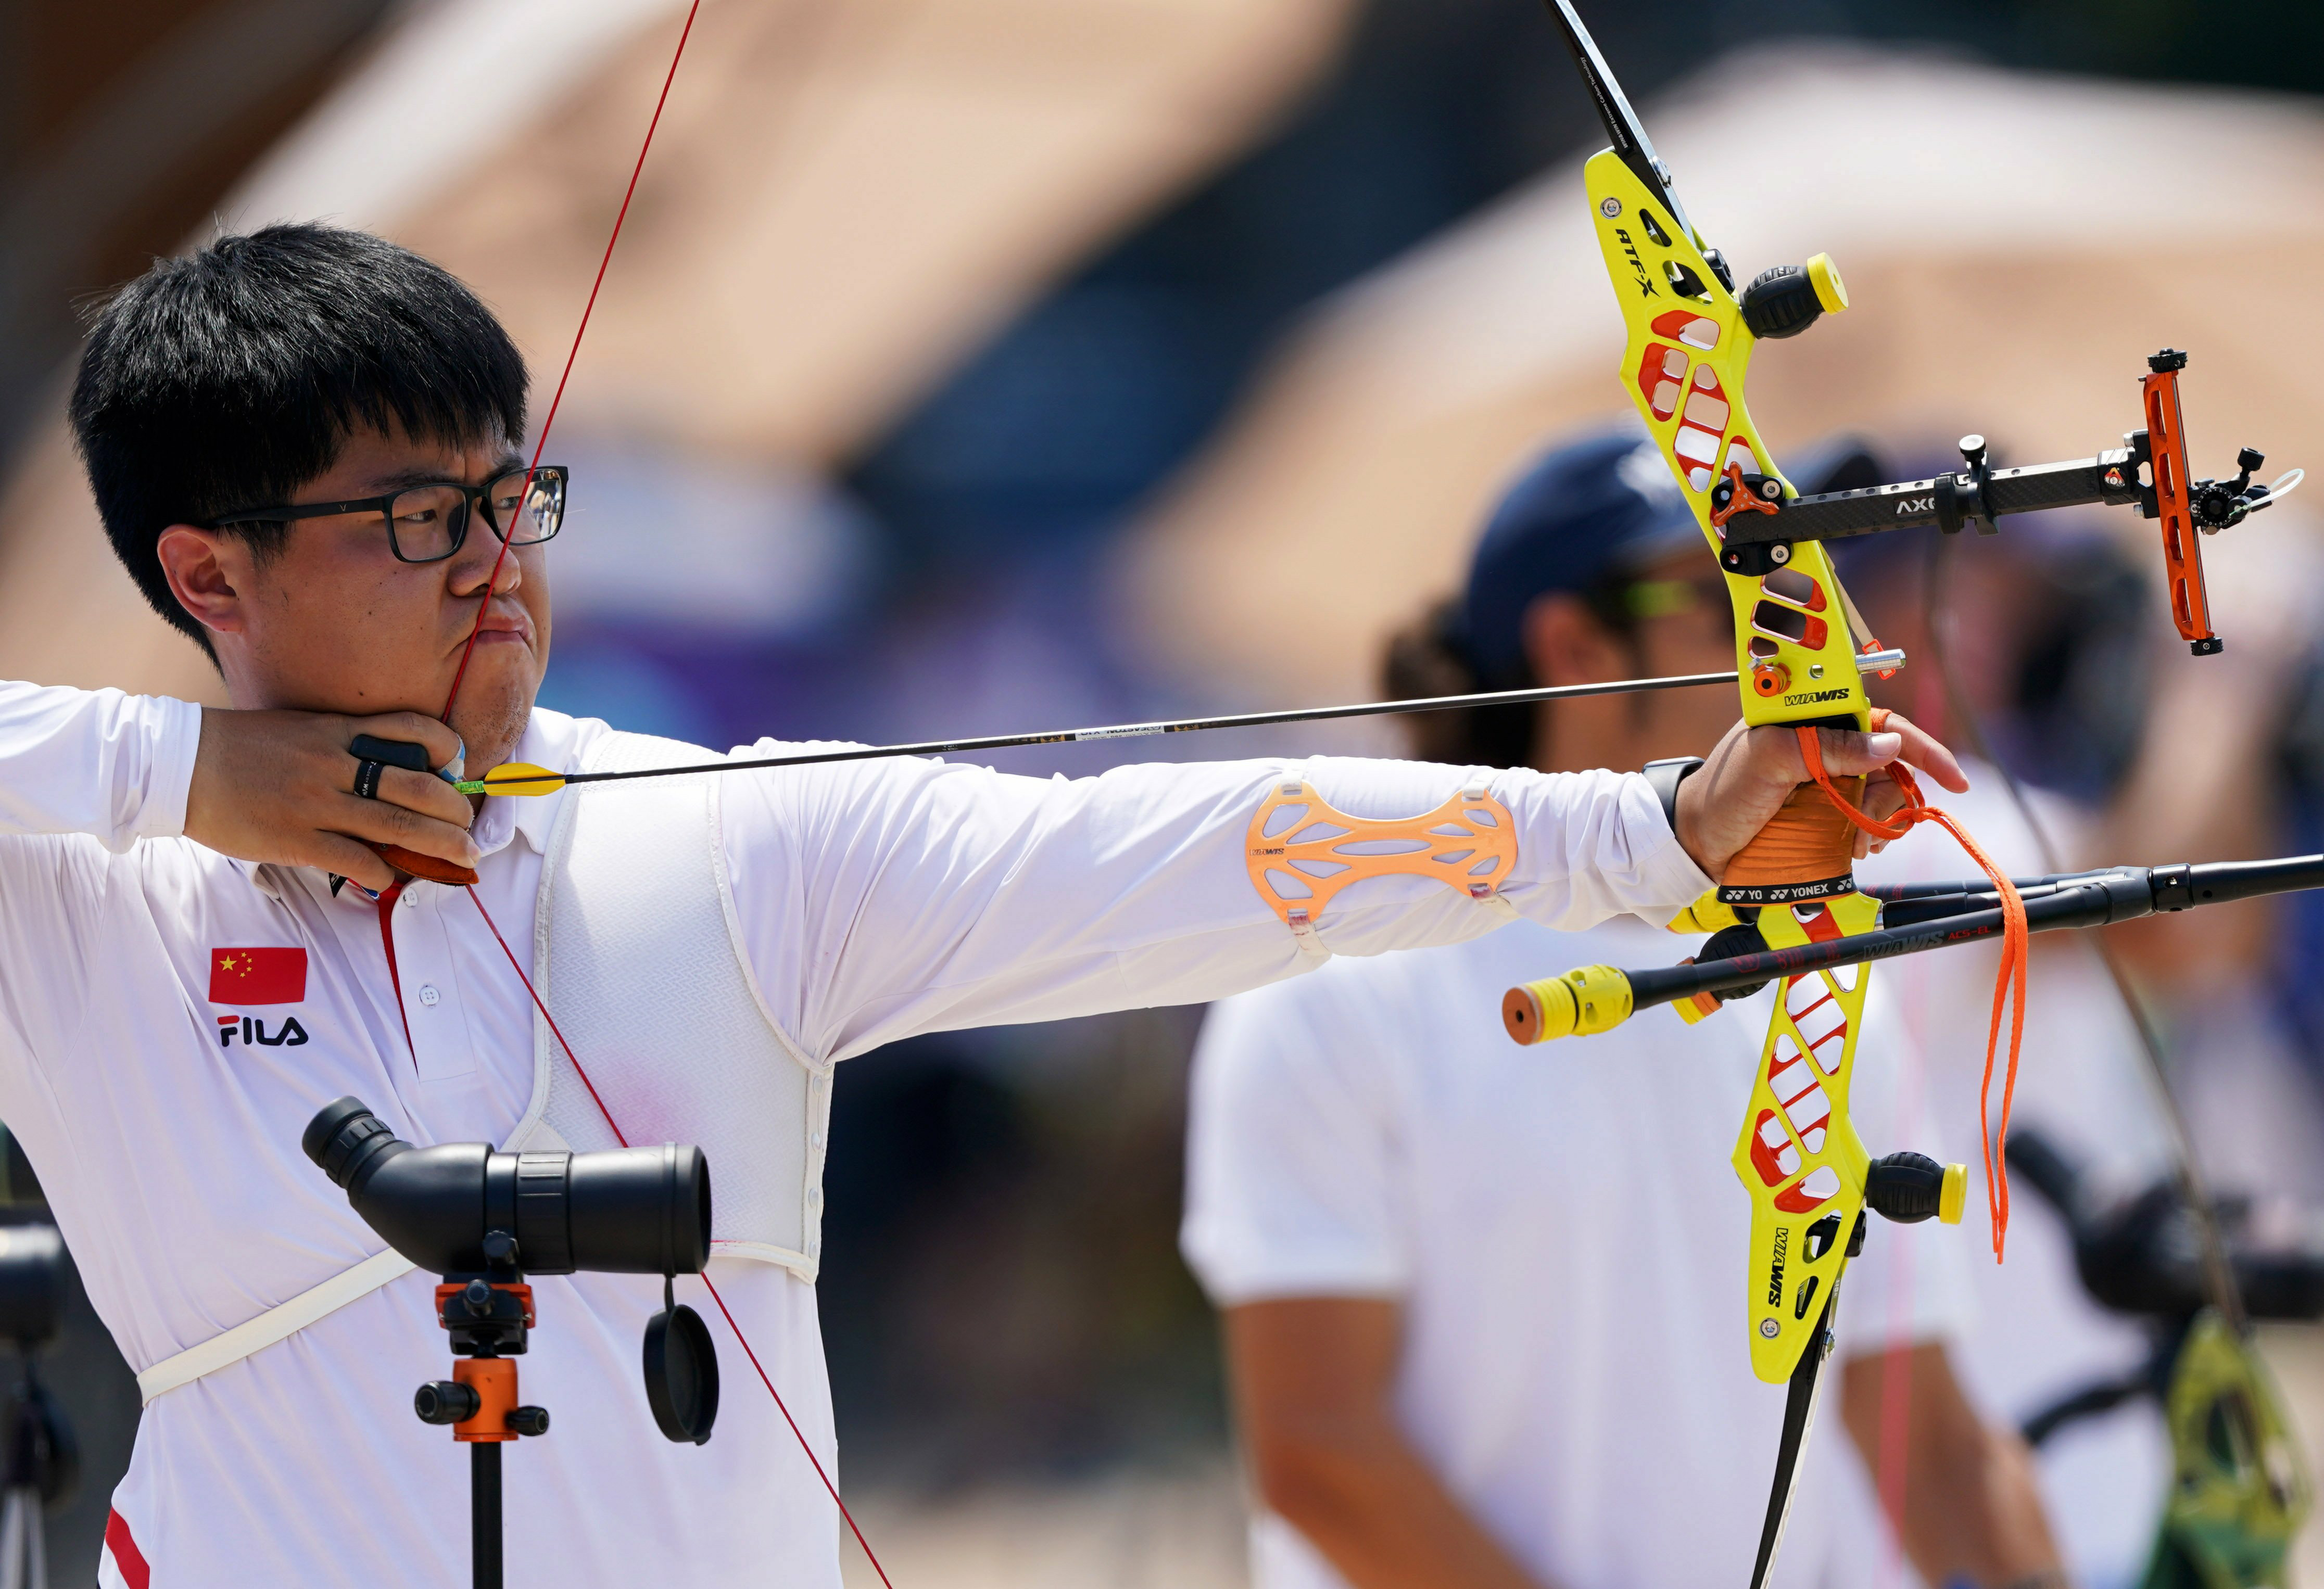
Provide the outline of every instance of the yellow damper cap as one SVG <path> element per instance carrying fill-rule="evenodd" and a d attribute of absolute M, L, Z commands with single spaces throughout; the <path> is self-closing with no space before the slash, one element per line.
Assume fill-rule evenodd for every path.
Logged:
<path fill-rule="evenodd" d="M 1965 1210 L 1968 1185 L 1968 1167 L 1962 1163 L 1950 1163 L 1944 1166 L 1938 1216 L 1941 1223 L 1955 1225 L 1960 1223 Z"/>
<path fill-rule="evenodd" d="M 1714 932 L 1739 923 L 1732 907 L 1719 899 L 1717 890 L 1713 889 L 1700 897 L 1666 924 L 1666 930 L 1677 933 Z"/>
<path fill-rule="evenodd" d="M 1821 306 L 1825 312 L 1837 313 L 1848 309 L 1849 302 L 1844 284 L 1829 253 L 1819 253 L 1808 261 L 1806 270 Z"/>
<path fill-rule="evenodd" d="M 1558 978 L 1537 980 L 1508 990 L 1501 1009 L 1506 1030 L 1517 1043 L 1530 1044 L 1572 1034 L 1591 1035 L 1609 1030 L 1629 1017 L 1634 1005 L 1627 974 L 1612 967 L 1600 965 L 1579 969 Z"/>

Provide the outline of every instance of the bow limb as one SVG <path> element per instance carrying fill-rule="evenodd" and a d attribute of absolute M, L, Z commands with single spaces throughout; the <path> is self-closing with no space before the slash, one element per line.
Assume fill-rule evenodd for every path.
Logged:
<path fill-rule="evenodd" d="M 1822 1371 L 1835 1346 L 1832 1323 L 1836 1309 L 1837 1286 L 1818 1314 L 1811 1343 L 1789 1379 L 1772 1490 L 1753 1571 L 1750 1589 L 1763 1589 L 1780 1547 L 1796 1491 L 1801 1465 L 1823 1386 Z"/>

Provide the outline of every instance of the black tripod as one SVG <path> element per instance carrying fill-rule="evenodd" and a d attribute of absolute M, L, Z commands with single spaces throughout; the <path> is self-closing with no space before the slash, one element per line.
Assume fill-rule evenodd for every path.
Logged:
<path fill-rule="evenodd" d="M 0 1476 L 0 1589 L 47 1589 L 47 1567 L 44 1513 L 74 1490 L 78 1469 L 77 1447 L 61 1410 L 39 1380 L 35 1369 L 35 1352 L 55 1335 L 63 1287 L 64 1248 L 57 1230 L 45 1223 L 0 1225 L 0 1339 L 14 1341 L 22 1370 L 9 1397 L 5 1474 Z"/>
<path fill-rule="evenodd" d="M 501 1447 L 522 1436 L 540 1436 L 549 1430 L 549 1414 L 542 1408 L 519 1405 L 516 1356 L 525 1354 L 535 1318 L 532 1287 L 523 1282 L 514 1236 L 498 1230 L 489 1233 L 482 1245 L 490 1267 L 484 1274 L 446 1274 L 437 1291 L 438 1310 L 456 1358 L 453 1379 L 422 1384 L 414 1396 L 415 1411 L 428 1424 L 452 1426 L 456 1441 L 469 1445 L 471 1452 L 472 1571 L 474 1589 L 503 1589 L 503 1538 Z"/>

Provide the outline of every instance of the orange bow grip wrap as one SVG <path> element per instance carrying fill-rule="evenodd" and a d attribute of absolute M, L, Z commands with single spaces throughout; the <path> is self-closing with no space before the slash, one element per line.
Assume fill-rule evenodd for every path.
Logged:
<path fill-rule="evenodd" d="M 1765 905 L 1811 902 L 1854 892 L 1852 871 L 1855 824 L 1816 783 L 1801 784 L 1777 813 L 1729 863 L 1716 895 L 1720 902 L 1732 905 Z M 1851 803 L 1861 802 L 1864 780 L 1860 776 L 1831 780 Z"/>
<path fill-rule="evenodd" d="M 1247 866 L 1252 885 L 1302 942 L 1311 941 L 1314 924 L 1332 898 L 1353 882 L 1386 875 L 1433 877 L 1480 900 L 1492 896 L 1512 873 L 1517 852 L 1513 817 L 1480 783 L 1470 785 L 1432 812 L 1407 819 L 1378 821 L 1350 816 L 1334 810 L 1303 780 L 1278 784 L 1255 813 L 1247 839 Z"/>

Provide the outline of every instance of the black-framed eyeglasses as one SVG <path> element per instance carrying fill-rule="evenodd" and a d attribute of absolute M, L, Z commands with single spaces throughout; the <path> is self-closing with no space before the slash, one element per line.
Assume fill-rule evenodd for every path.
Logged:
<path fill-rule="evenodd" d="M 401 561 L 422 565 L 452 557 L 464 542 L 475 510 L 479 510 L 493 533 L 511 547 L 536 544 L 551 539 L 560 529 L 567 500 L 568 472 L 566 466 L 543 464 L 531 471 L 529 487 L 524 468 L 511 469 L 475 487 L 447 481 L 420 483 L 384 495 L 349 501 L 248 509 L 219 516 L 208 523 L 213 528 L 254 522 L 280 522 L 360 512 L 377 512 L 383 517 L 392 554 Z"/>

